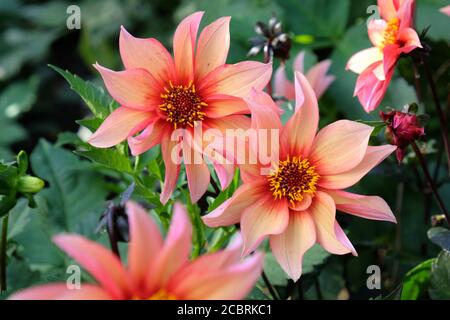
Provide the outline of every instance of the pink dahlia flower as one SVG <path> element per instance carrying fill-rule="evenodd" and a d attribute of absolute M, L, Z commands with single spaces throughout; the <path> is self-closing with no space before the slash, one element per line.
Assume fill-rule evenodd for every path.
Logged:
<path fill-rule="evenodd" d="M 373 47 L 361 51 L 353 55 L 348 62 L 347 69 L 359 74 L 355 88 L 354 95 L 358 97 L 361 104 L 366 112 L 370 112 L 376 109 L 379 105 L 384 97 L 394 72 L 396 64 L 401 54 L 407 54 L 417 48 L 422 48 L 418 33 L 413 29 L 415 4 L 414 0 L 378 0 L 378 6 L 380 11 L 381 19 L 375 19 L 370 21 L 368 27 L 368 35 Z"/>
<path fill-rule="evenodd" d="M 80 289 L 68 289 L 66 282 L 36 286 L 13 294 L 9 299 L 22 300 L 47 300 L 60 299 L 64 300 L 81 299 L 107 300 L 114 299 L 122 300 L 137 299 L 163 300 L 174 299 L 242 299 L 250 292 L 261 274 L 263 262 L 262 254 L 258 253 L 242 261 L 240 257 L 241 245 L 240 238 L 236 238 L 225 251 L 204 255 L 192 261 L 189 261 L 192 228 L 186 210 L 179 203 L 175 204 L 171 227 L 164 242 L 159 229 L 143 208 L 132 202 L 128 202 L 126 206 L 130 227 L 130 240 L 128 250 L 128 267 L 125 267 L 111 251 L 96 243 L 77 235 L 59 235 L 54 238 L 54 242 L 77 262 L 97 280 L 97 284 L 82 283 Z"/>
<path fill-rule="evenodd" d="M 279 130 L 279 157 L 272 159 L 268 175 L 261 174 L 264 167 L 260 164 L 241 166 L 243 184 L 237 189 L 233 196 L 212 212 L 202 218 L 209 227 L 225 226 L 240 223 L 244 244 L 243 252 L 244 256 L 255 250 L 265 237 L 269 237 L 272 251 L 275 257 L 285 271 L 293 280 L 298 280 L 302 272 L 302 258 L 305 252 L 317 242 L 330 253 L 336 254 L 357 253 L 336 220 L 336 209 L 357 216 L 369 219 L 396 222 L 395 217 L 386 202 L 378 196 L 365 196 L 343 191 L 353 185 L 394 151 L 397 147 L 389 145 L 367 146 L 373 128 L 361 123 L 344 120 L 337 121 L 325 127 L 318 132 L 319 113 L 317 99 L 313 90 L 305 76 L 296 71 L 295 78 L 296 111 L 283 128 L 279 118 L 271 107 L 263 104 L 274 103 L 264 92 L 254 90 L 251 99 L 246 100 L 252 112 L 252 128 Z"/>
<path fill-rule="evenodd" d="M 331 65 L 331 60 L 325 60 L 318 63 L 309 69 L 305 75 L 308 81 L 311 85 L 318 99 L 319 99 L 330 85 L 335 79 L 335 77 L 327 74 L 328 71 Z M 275 95 L 284 97 L 290 100 L 294 100 L 295 96 L 294 83 L 288 80 L 286 74 L 285 65 L 283 62 L 276 71 L 275 74 L 274 91 Z M 294 61 L 293 70 L 304 74 L 304 62 L 305 52 L 301 51 L 296 57 Z"/>
<path fill-rule="evenodd" d="M 243 100 L 249 93 L 252 87 L 263 89 L 271 78 L 272 65 L 251 61 L 246 61 L 231 65 L 225 64 L 230 44 L 229 27 L 230 17 L 223 17 L 205 27 L 196 42 L 197 33 L 203 12 L 197 12 L 187 17 L 178 25 L 173 40 L 174 58 L 155 38 L 145 39 L 135 38 L 122 27 L 119 44 L 121 57 L 126 70 L 116 72 L 96 64 L 95 67 L 100 73 L 110 94 L 121 106 L 110 115 L 90 138 L 89 143 L 95 147 L 104 148 L 116 145 L 126 139 L 133 155 L 139 155 L 160 143 L 165 167 L 165 179 L 160 199 L 165 204 L 175 188 L 181 166 L 172 159 L 171 153 L 178 142 L 170 138 L 174 129 L 185 128 L 190 136 L 194 127 L 206 129 L 216 129 L 223 132 L 227 129 L 247 129 L 250 123 L 247 116 L 250 112 Z M 194 203 L 204 194 L 210 181 L 210 173 L 204 160 L 200 164 L 184 158 L 191 199 Z M 227 186 L 233 176 L 233 168 L 221 163 L 214 163 L 223 189 Z M 183 136 L 183 149 L 196 159 L 203 159 L 202 148 L 195 147 L 190 138 Z"/>

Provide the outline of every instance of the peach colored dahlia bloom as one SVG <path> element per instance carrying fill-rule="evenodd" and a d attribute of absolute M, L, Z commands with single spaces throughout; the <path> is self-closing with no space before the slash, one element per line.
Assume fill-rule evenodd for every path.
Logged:
<path fill-rule="evenodd" d="M 202 218 L 209 227 L 225 226 L 240 223 L 244 244 L 243 255 L 250 254 L 268 235 L 273 254 L 287 274 L 294 280 L 298 280 L 302 271 L 302 258 L 305 252 L 317 242 L 330 253 L 336 254 L 357 253 L 335 218 L 336 209 L 357 216 L 369 219 L 396 222 L 395 217 L 386 202 L 380 197 L 354 194 L 343 190 L 355 184 L 374 167 L 393 152 L 397 147 L 389 145 L 367 146 L 373 128 L 357 122 L 342 120 L 332 123 L 317 132 L 319 115 L 317 99 L 312 88 L 305 77 L 297 72 L 295 76 L 296 112 L 283 128 L 274 110 L 260 104 L 274 102 L 263 92 L 254 90 L 252 98 L 247 101 L 252 112 L 252 127 L 256 129 L 271 129 L 280 130 L 279 141 L 279 158 L 273 159 L 269 175 L 261 175 L 261 165 L 241 165 L 241 175 L 243 183 L 230 198 L 215 210 Z"/>
<path fill-rule="evenodd" d="M 204 28 L 196 42 L 197 33 L 203 12 L 197 12 L 185 18 L 178 26 L 173 39 L 174 58 L 155 38 L 145 39 L 135 38 L 122 27 L 119 44 L 121 57 L 126 70 L 116 72 L 96 64 L 95 67 L 100 73 L 110 94 L 121 106 L 111 114 L 89 140 L 90 145 L 101 148 L 111 147 L 126 139 L 133 155 L 139 155 L 160 143 L 166 172 L 161 198 L 161 202 L 166 203 L 175 188 L 181 164 L 174 163 L 170 153 L 178 142 L 171 139 L 171 134 L 175 129 L 182 128 L 192 131 L 194 126 L 200 126 L 204 129 L 217 129 L 223 132 L 227 129 L 248 128 L 250 119 L 244 115 L 250 113 L 242 98 L 246 97 L 252 87 L 263 89 L 271 78 L 272 65 L 251 61 L 246 61 L 231 65 L 225 64 L 230 44 L 229 27 L 230 17 L 220 18 Z M 190 161 L 185 161 L 186 171 L 191 199 L 194 203 L 205 193 L 210 180 L 210 174 L 206 163 L 194 164 Z M 223 188 L 230 182 L 234 169 L 214 163 Z M 188 141 L 193 140 L 186 137 L 185 141 L 194 157 L 202 159 L 202 150 Z"/>
<path fill-rule="evenodd" d="M 355 88 L 354 95 L 358 96 L 359 100 L 366 112 L 370 112 L 376 109 L 379 105 L 384 97 L 394 72 L 396 64 L 401 54 L 407 54 L 417 48 L 422 48 L 418 33 L 413 29 L 414 21 L 415 0 L 378 0 L 378 6 L 380 11 L 381 19 L 375 19 L 370 21 L 368 27 L 368 32 L 369 38 L 374 46 L 370 48 L 363 50 L 353 55 L 348 62 L 347 69 L 359 74 Z"/>
<path fill-rule="evenodd" d="M 137 299 L 163 300 L 186 299 L 240 299 L 245 298 L 257 281 L 262 271 L 263 257 L 259 252 L 244 260 L 240 259 L 241 237 L 236 237 L 227 249 L 216 253 L 204 255 L 192 261 L 189 261 L 192 228 L 186 210 L 179 203 L 175 204 L 172 222 L 165 243 L 157 226 L 141 206 L 129 201 L 126 206 L 130 227 L 130 239 L 128 251 L 128 267 L 125 267 L 111 251 L 96 243 L 77 235 L 59 235 L 54 238 L 54 242 L 85 269 L 97 280 L 98 284 L 82 284 L 80 289 L 68 289 L 66 283 L 57 283 L 38 286 L 21 291 L 12 295 L 10 299 L 32 300 L 39 299 L 51 300 L 56 299 L 70 300 L 75 299 L 87 299 L 104 300 L 115 299 L 122 300 Z"/>
<path fill-rule="evenodd" d="M 335 79 L 335 77 L 327 74 L 328 71 L 331 65 L 331 60 L 325 60 L 316 64 L 305 73 L 304 70 L 304 62 L 305 52 L 301 51 L 296 57 L 294 61 L 293 68 L 294 72 L 297 71 L 305 75 L 308 81 L 311 85 L 318 99 L 319 99 L 330 85 Z M 274 91 L 275 95 L 283 96 L 289 100 L 294 100 L 295 96 L 294 83 L 288 80 L 286 75 L 285 64 L 282 63 L 276 71 L 274 77 Z"/>

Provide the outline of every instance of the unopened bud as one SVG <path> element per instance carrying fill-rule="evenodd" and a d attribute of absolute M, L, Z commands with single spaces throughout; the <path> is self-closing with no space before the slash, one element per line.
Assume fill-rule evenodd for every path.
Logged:
<path fill-rule="evenodd" d="M 27 194 L 39 192 L 45 185 L 44 181 L 39 178 L 31 176 L 23 176 L 19 178 L 17 185 L 17 190 L 21 193 Z"/>

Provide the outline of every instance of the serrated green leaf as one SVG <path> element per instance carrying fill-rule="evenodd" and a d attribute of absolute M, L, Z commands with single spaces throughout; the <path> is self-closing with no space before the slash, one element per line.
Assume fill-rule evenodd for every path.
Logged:
<path fill-rule="evenodd" d="M 116 104 L 102 89 L 96 86 L 92 83 L 84 80 L 75 75 L 74 75 L 55 66 L 49 65 L 50 69 L 51 68 L 63 76 L 70 85 L 71 89 L 80 95 L 80 96 L 94 115 L 98 118 L 103 119 L 107 117 L 110 114 L 111 110 L 115 108 Z"/>
<path fill-rule="evenodd" d="M 431 298 L 435 300 L 450 300 L 450 252 L 444 249 L 439 255 L 432 265 L 431 277 L 429 293 Z"/>
<path fill-rule="evenodd" d="M 100 126 L 102 124 L 103 120 L 98 118 L 86 118 L 88 119 L 77 120 L 76 123 L 87 128 L 88 129 L 93 132 L 97 130 Z"/>
<path fill-rule="evenodd" d="M 128 157 L 120 153 L 115 149 L 92 149 L 85 151 L 76 151 L 76 153 L 81 155 L 97 163 L 105 166 L 109 168 L 120 172 L 124 172 L 128 173 L 133 174 L 133 170 L 131 166 L 130 161 Z"/>

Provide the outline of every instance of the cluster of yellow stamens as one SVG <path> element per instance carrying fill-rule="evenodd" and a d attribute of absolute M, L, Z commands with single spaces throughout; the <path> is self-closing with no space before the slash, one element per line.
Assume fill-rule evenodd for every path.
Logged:
<path fill-rule="evenodd" d="M 169 87 L 164 87 L 165 92 L 160 95 L 164 102 L 159 107 L 164 113 L 168 122 L 173 123 L 175 129 L 188 126 L 193 127 L 195 122 L 204 120 L 206 113 L 201 110 L 208 105 L 204 102 L 202 102 L 197 92 L 193 83 L 191 82 L 187 85 L 174 85 L 169 80 Z"/>
<path fill-rule="evenodd" d="M 389 20 L 386 28 L 383 35 L 383 39 L 381 47 L 384 48 L 385 46 L 395 44 L 397 41 L 397 37 L 399 29 L 399 26 L 400 22 L 398 18 L 393 18 Z"/>
<path fill-rule="evenodd" d="M 316 192 L 316 184 L 320 176 L 315 172 L 315 167 L 310 165 L 309 161 L 300 157 L 289 158 L 289 155 L 287 159 L 279 162 L 277 170 L 268 177 L 269 185 L 275 199 L 287 198 L 292 204 L 302 201 L 306 192 L 312 195 Z"/>
<path fill-rule="evenodd" d="M 177 297 L 167 292 L 166 290 L 162 289 L 161 289 L 149 297 L 147 300 L 178 300 Z"/>

